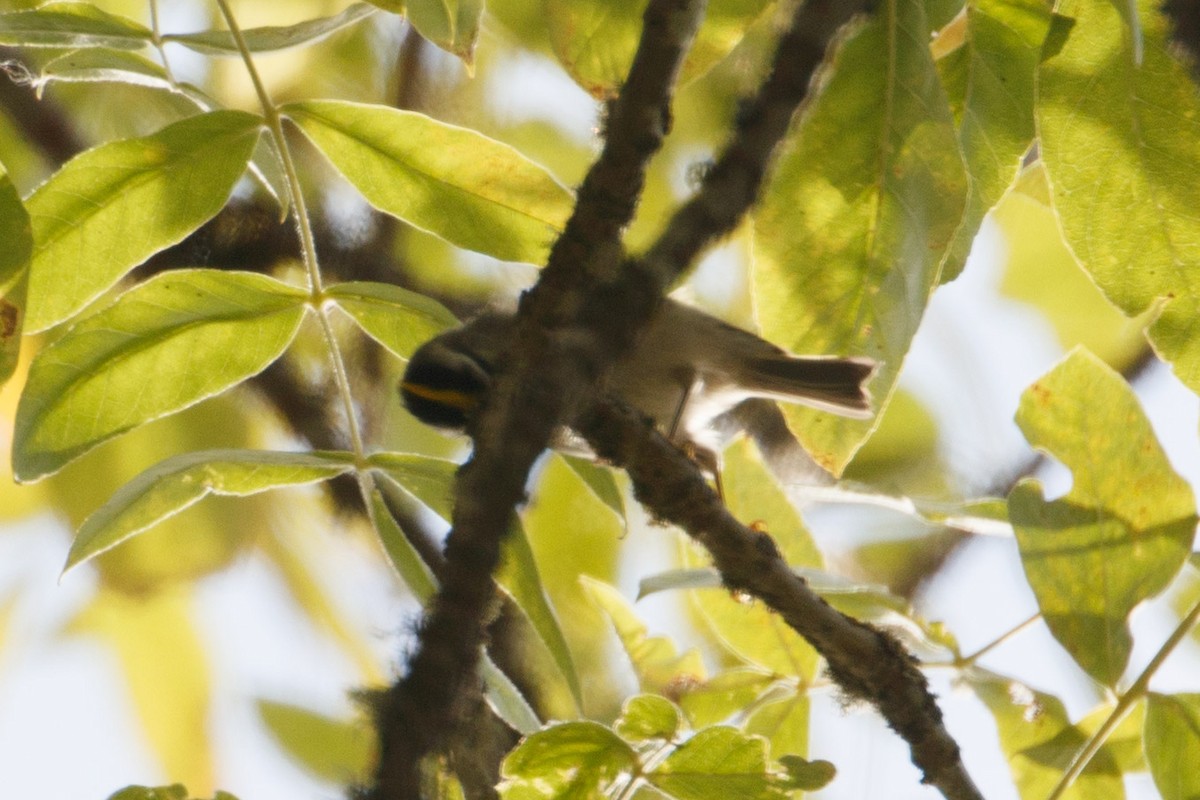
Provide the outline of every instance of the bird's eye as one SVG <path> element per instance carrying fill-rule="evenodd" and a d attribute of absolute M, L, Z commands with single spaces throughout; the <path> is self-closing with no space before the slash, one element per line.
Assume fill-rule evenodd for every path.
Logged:
<path fill-rule="evenodd" d="M 419 351 L 410 362 L 400 386 L 401 398 L 410 412 L 425 423 L 438 427 L 461 429 L 465 426 L 469 415 L 476 407 L 490 384 L 490 377 L 480 364 L 466 354 L 454 353 L 452 358 L 427 358 Z"/>

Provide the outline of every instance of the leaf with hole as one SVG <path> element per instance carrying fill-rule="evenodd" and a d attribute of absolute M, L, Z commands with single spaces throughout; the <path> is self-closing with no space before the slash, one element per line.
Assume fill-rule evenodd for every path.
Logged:
<path fill-rule="evenodd" d="M 18 409 L 13 442 L 14 473 L 19 480 L 30 481 L 51 473 L 98 444 L 143 423 L 180 410 L 223 391 L 260 372 L 283 353 L 296 334 L 306 309 L 307 292 L 263 275 L 215 270 L 182 270 L 163 273 L 125 293 L 106 308 L 85 319 L 35 357 Z"/>
<path fill-rule="evenodd" d="M 260 135 L 261 118 L 240 111 L 215 111 L 179 121 L 149 136 L 107 143 L 74 157 L 34 192 L 26 202 L 33 225 L 34 250 L 30 273 L 27 327 L 35 333 L 70 318 L 151 255 L 181 240 L 221 210 L 245 169 Z"/>
<path fill-rule="evenodd" d="M 353 470 L 353 460 L 347 453 L 296 453 L 244 450 L 215 450 L 186 453 L 166 460 L 140 474 L 116 492 L 110 500 L 83 523 L 70 550 L 64 572 L 191 506 L 210 495 L 247 496 L 279 487 L 303 485 L 327 480 Z"/>
<path fill-rule="evenodd" d="M 1088 674 L 1106 686 L 1115 686 L 1125 670 L 1133 644 L 1127 619 L 1135 606 L 1162 591 L 1180 570 L 1191 549 L 1197 522 L 1195 499 L 1189 484 L 1173 470 L 1131 388 L 1120 376 L 1088 352 L 1078 348 L 1023 393 L 1015 421 L 1032 445 L 1062 461 L 1072 472 L 1071 492 L 1053 501 L 1046 500 L 1040 482 L 1024 478 L 1009 496 L 1009 512 L 1025 572 L 1049 630 Z"/>
<path fill-rule="evenodd" d="M 573 204 L 572 194 L 541 167 L 507 145 L 467 129 L 443 123 L 419 113 L 378 106 L 335 101 L 307 101 L 286 105 L 283 110 L 373 206 L 459 246 L 507 260 L 542 264 L 555 237 L 564 226 Z"/>

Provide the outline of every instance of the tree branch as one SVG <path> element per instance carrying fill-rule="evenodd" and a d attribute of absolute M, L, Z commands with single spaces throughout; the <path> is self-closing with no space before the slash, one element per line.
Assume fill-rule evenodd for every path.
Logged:
<path fill-rule="evenodd" d="M 575 425 L 598 454 L 629 473 L 637 497 L 655 517 L 679 526 L 710 552 L 727 588 L 759 597 L 821 653 L 835 682 L 850 697 L 870 702 L 910 745 L 913 761 L 923 772 L 925 782 L 938 788 L 948 800 L 983 800 L 961 762 L 958 746 L 942 724 L 941 715 L 925 679 L 899 641 L 885 631 L 841 614 L 816 595 L 788 566 L 768 534 L 748 529 L 735 519 L 699 473 L 694 463 L 656 431 L 651 422 L 612 397 L 595 404 Z"/>

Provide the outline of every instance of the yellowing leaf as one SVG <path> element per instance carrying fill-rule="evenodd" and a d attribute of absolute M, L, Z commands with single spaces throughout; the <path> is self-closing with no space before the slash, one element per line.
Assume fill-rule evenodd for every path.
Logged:
<path fill-rule="evenodd" d="M 19 480 L 35 480 L 54 471 L 101 442 L 148 421 L 178 411 L 226 389 L 261 371 L 279 356 L 295 336 L 305 311 L 306 292 L 263 275 L 215 270 L 183 270 L 163 273 L 125 293 L 109 306 L 84 320 L 35 358 L 18 411 L 14 441 L 14 470 Z"/>
<path fill-rule="evenodd" d="M 1134 395 L 1124 380 L 1090 353 L 1077 349 L 1023 393 L 1016 420 L 1029 442 L 1063 462 L 1072 472 L 1072 488 L 1066 496 L 1048 503 L 1037 480 L 1023 479 L 1009 497 L 1009 511 L 1025 571 L 1049 630 L 1093 679 L 1113 687 L 1125 671 L 1132 644 L 1127 619 L 1135 605 L 1165 589 L 1189 554 L 1197 523 L 1195 500 L 1189 484 L 1172 469 Z"/>
<path fill-rule="evenodd" d="M 443 123 L 419 113 L 378 106 L 334 101 L 307 101 L 287 105 L 283 110 L 374 207 L 458 245 L 506 260 L 542 263 L 557 233 L 561 230 L 572 208 L 572 196 L 550 174 L 512 148 L 476 132 Z"/>
<path fill-rule="evenodd" d="M 372 730 L 364 720 L 337 720 L 293 705 L 267 700 L 258 700 L 258 711 L 269 730 L 290 755 L 308 770 L 324 780 L 343 785 L 365 782 L 374 754 Z"/>
<path fill-rule="evenodd" d="M 484 8 L 484 0 L 405 0 L 405 13 L 408 20 L 422 36 L 442 49 L 462 59 L 469 69 L 473 67 L 474 53 L 479 36 Z"/>
<path fill-rule="evenodd" d="M 242 33 L 247 47 L 251 52 L 271 52 L 318 41 L 341 29 L 356 23 L 376 12 L 371 4 L 359 2 L 351 5 L 338 14 L 308 20 L 288 26 L 271 26 L 245 29 Z M 174 42 L 203 53 L 236 56 L 239 52 L 236 42 L 228 31 L 218 30 L 208 30 L 194 33 L 180 34 L 170 33 L 163 36 L 164 40 Z"/>
<path fill-rule="evenodd" d="M 1131 35 L 1118 3 L 1070 1 L 1055 5 L 1061 47 L 1046 56 L 1039 72 L 1037 113 L 1041 158 L 1047 170 L 1055 210 L 1067 242 L 1108 298 L 1131 317 L 1155 307 L 1160 311 L 1148 334 L 1155 349 L 1193 390 L 1200 389 L 1200 294 L 1193 276 L 1200 259 L 1200 187 L 1194 177 L 1200 159 L 1200 101 L 1186 69 L 1171 57 L 1167 23 L 1154 0 L 1140 0 L 1135 5 L 1145 44 L 1142 59 L 1136 57 L 1137 38 Z"/>
<path fill-rule="evenodd" d="M 259 137 L 261 120 L 254 115 L 235 111 L 215 111 L 179 121 L 150 136 L 107 143 L 76 156 L 36 190 L 26 202 L 33 225 L 34 247 L 29 284 L 28 330 L 35 332 L 48 328 L 72 316 L 116 283 L 120 277 L 155 253 L 183 239 L 221 209 L 247 165 Z"/>
<path fill-rule="evenodd" d="M 872 356 L 882 364 L 871 386 L 878 409 L 890 395 L 963 214 L 968 185 L 951 114 L 931 58 L 925 4 L 917 0 L 890 0 L 836 52 L 829 79 L 788 142 L 764 194 L 755 227 L 754 295 L 764 336 L 796 353 Z M 842 418 L 796 406 L 783 406 L 788 424 L 820 465 L 838 474 L 872 429 L 872 422 Z"/>
<path fill-rule="evenodd" d="M 1150 693 L 1145 723 L 1146 756 L 1155 782 L 1164 800 L 1191 800 L 1200 795 L 1200 772 L 1195 767 L 1200 761 L 1200 695 L 1194 694 L 1167 695 Z"/>

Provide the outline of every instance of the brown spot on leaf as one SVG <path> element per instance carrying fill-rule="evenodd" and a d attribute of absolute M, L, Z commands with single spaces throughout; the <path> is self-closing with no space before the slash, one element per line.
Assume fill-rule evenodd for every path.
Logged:
<path fill-rule="evenodd" d="M 20 316 L 20 311 L 17 306 L 6 300 L 0 299 L 0 341 L 7 340 L 16 334 L 18 330 L 18 324 Z"/>

